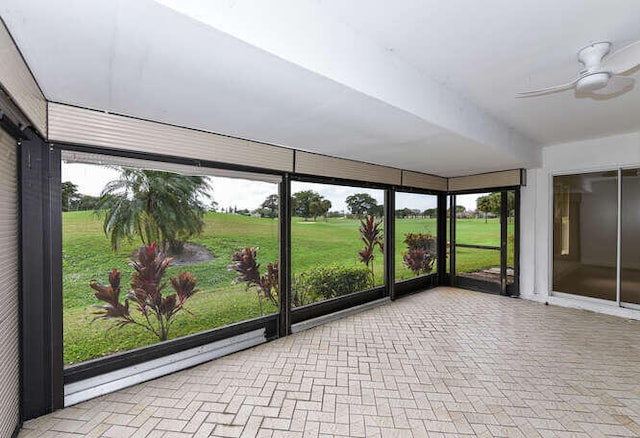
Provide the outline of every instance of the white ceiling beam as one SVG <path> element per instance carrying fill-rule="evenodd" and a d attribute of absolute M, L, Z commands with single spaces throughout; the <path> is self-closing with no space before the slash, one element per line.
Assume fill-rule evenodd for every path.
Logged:
<path fill-rule="evenodd" d="M 211 2 L 200 0 L 155 0 L 159 3 L 281 58 L 418 117 L 430 123 L 516 159 L 529 167 L 540 166 L 541 156 L 539 145 L 481 108 L 402 60 L 393 53 L 393 48 L 384 48 L 365 38 L 346 25 L 326 14 L 320 3 L 307 0 L 281 0 L 277 1 L 243 0 Z"/>

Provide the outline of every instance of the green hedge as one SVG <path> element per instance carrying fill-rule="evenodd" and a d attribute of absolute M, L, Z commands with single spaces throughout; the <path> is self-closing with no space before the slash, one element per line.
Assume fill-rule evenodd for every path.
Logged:
<path fill-rule="evenodd" d="M 292 276 L 292 299 L 294 307 L 307 304 L 314 302 L 345 295 L 364 290 L 370 288 L 370 272 L 365 266 L 347 266 L 335 265 L 318 267 L 300 274 Z"/>

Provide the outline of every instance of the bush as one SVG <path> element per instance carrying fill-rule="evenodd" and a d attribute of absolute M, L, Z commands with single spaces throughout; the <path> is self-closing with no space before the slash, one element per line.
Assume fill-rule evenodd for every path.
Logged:
<path fill-rule="evenodd" d="M 106 304 L 94 306 L 99 310 L 92 312 L 97 316 L 93 319 L 117 320 L 110 328 L 120 328 L 130 324 L 139 326 L 157 336 L 160 341 L 166 341 L 175 316 L 183 310 L 183 303 L 199 291 L 195 289 L 197 278 L 190 273 L 179 272 L 179 277 L 170 277 L 171 286 L 176 293 L 168 295 L 162 295 L 167 284 L 162 280 L 172 259 L 158 250 L 155 243 L 139 247 L 136 259 L 129 264 L 135 271 L 132 275 L 131 288 L 125 296 L 124 303 L 120 303 L 121 283 L 121 275 L 118 269 L 114 268 L 109 275 L 109 286 L 105 285 L 95 280 L 90 281 L 90 287 L 96 291 L 94 297 Z M 135 318 L 130 314 L 129 303 L 133 303 L 139 312 L 145 318 Z"/>
<path fill-rule="evenodd" d="M 435 237 L 429 234 L 423 233 L 406 233 L 404 243 L 407 245 L 408 251 L 402 254 L 403 258 L 403 264 L 416 275 L 420 275 L 427 274 L 431 272 L 436 259 L 437 241 Z"/>
<path fill-rule="evenodd" d="M 279 293 L 279 274 L 278 263 L 269 263 L 265 274 L 260 276 L 260 264 L 257 263 L 258 247 L 246 247 L 241 250 L 235 251 L 232 255 L 232 264 L 228 266 L 228 271 L 234 271 L 239 275 L 233 280 L 232 284 L 236 284 L 242 282 L 246 282 L 246 291 L 253 287 L 257 288 L 261 313 L 262 315 L 262 300 L 267 299 L 277 306 Z"/>
<path fill-rule="evenodd" d="M 406 233 L 405 236 L 404 242 L 407 246 L 409 250 L 419 249 L 423 249 L 428 252 L 432 253 L 436 253 L 437 247 L 437 242 L 435 237 L 429 234 L 425 233 Z"/>
<path fill-rule="evenodd" d="M 369 286 L 369 280 L 370 272 L 366 267 L 360 266 L 353 266 L 331 265 L 316 268 L 310 271 L 305 272 L 293 276 L 292 281 L 292 302 L 294 306 L 300 306 L 313 302 L 345 295 L 367 289 Z"/>

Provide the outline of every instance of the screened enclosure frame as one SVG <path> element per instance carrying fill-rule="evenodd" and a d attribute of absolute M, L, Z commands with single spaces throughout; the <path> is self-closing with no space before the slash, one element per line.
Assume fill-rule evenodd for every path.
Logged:
<path fill-rule="evenodd" d="M 446 203 L 447 191 L 421 189 L 396 185 L 305 174 L 189 158 L 63 142 L 48 143 L 36 135 L 29 135 L 22 147 L 21 197 L 23 201 L 23 251 L 22 260 L 24 285 L 21 301 L 24 310 L 21 318 L 23 346 L 23 375 L 34 376 L 23 383 L 24 400 L 30 409 L 24 413 L 24 420 L 64 407 L 64 386 L 152 360 L 259 329 L 264 330 L 266 341 L 289 335 L 292 331 L 292 325 L 383 299 L 395 299 L 404 295 L 437 286 L 452 284 L 446 273 L 446 238 L 437 239 L 438 265 L 437 272 L 396 283 L 394 258 L 395 242 L 395 192 L 437 195 L 437 236 L 446 236 Z M 61 186 L 60 166 L 62 151 L 69 151 L 156 162 L 275 176 L 281 178 L 279 185 L 279 234 L 280 296 L 278 313 L 247 320 L 101 358 L 84 362 L 64 368 L 62 354 L 62 212 L 60 200 Z M 384 191 L 384 285 L 296 308 L 291 308 L 291 185 L 293 181 L 338 185 L 359 188 L 372 188 Z M 39 302 L 39 307 L 25 306 L 26 302 Z M 25 322 L 37 320 L 34 325 Z"/>
<path fill-rule="evenodd" d="M 449 257 L 449 271 L 447 275 L 447 282 L 452 286 L 506 296 L 519 296 L 520 290 L 520 200 L 520 186 L 507 186 L 503 187 L 491 187 L 479 189 L 449 192 L 450 199 L 448 220 L 450 225 L 449 230 L 449 240 L 450 244 Z M 456 230 L 457 218 L 455 208 L 457 195 L 480 194 L 489 192 L 501 192 L 500 219 L 500 244 L 494 247 L 479 245 L 457 243 Z M 458 247 L 500 252 L 500 284 L 484 280 L 462 277 L 456 274 L 456 251 Z M 507 280 L 508 234 L 508 191 L 514 191 L 514 238 L 513 283 L 509 284 Z"/>
<path fill-rule="evenodd" d="M 290 174 L 289 190 L 291 190 L 290 182 L 305 182 L 346 187 L 384 190 L 384 224 L 385 246 L 383 257 L 384 261 L 384 284 L 343 296 L 331 298 L 297 307 L 290 307 L 290 320 L 292 325 L 296 324 L 380 299 L 393 296 L 388 282 L 389 270 L 388 255 L 389 247 L 387 243 L 388 223 L 388 202 L 389 194 L 392 189 L 387 185 L 381 183 L 367 182 L 338 178 L 316 176 L 305 174 Z M 286 222 L 291 224 L 291 206 L 289 206 Z M 290 287 L 286 292 L 290 299 Z M 289 269 L 289 278 L 291 275 L 291 269 Z M 291 250 L 288 255 L 291 257 Z"/>
<path fill-rule="evenodd" d="M 411 278 L 398 280 L 393 278 L 394 299 L 395 298 L 414 293 L 424 289 L 428 289 L 442 285 L 449 284 L 446 275 L 446 246 L 447 240 L 446 225 L 447 221 L 446 214 L 446 202 L 447 192 L 432 190 L 404 187 L 394 189 L 394 205 L 392 210 L 394 218 L 394 227 L 393 234 L 395 237 L 395 195 L 402 193 L 423 195 L 436 196 L 436 211 L 437 209 L 436 222 L 437 250 L 436 271 L 428 274 L 418 275 Z M 394 265 L 393 269 L 395 275 L 395 263 L 391 263 Z M 394 240 L 394 252 L 395 250 L 395 238 Z"/>

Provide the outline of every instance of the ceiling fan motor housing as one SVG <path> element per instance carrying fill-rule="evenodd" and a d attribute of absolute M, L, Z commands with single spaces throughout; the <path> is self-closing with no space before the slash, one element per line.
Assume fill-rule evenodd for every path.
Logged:
<path fill-rule="evenodd" d="M 576 86 L 576 91 L 588 93 L 599 89 L 605 87 L 610 77 L 609 73 L 603 72 L 596 73 L 588 73 L 577 81 Z"/>
<path fill-rule="evenodd" d="M 595 42 L 581 49 L 578 53 L 578 59 L 585 67 L 581 77 L 576 84 L 576 90 L 580 92 L 590 92 L 605 87 L 610 77 L 610 73 L 599 71 L 603 57 L 609 53 L 611 46 L 611 42 Z"/>
<path fill-rule="evenodd" d="M 578 55 L 578 59 L 585 67 L 586 72 L 593 72 L 599 69 L 602 61 L 603 57 L 609 53 L 611 46 L 611 42 L 595 42 L 579 50 Z"/>

